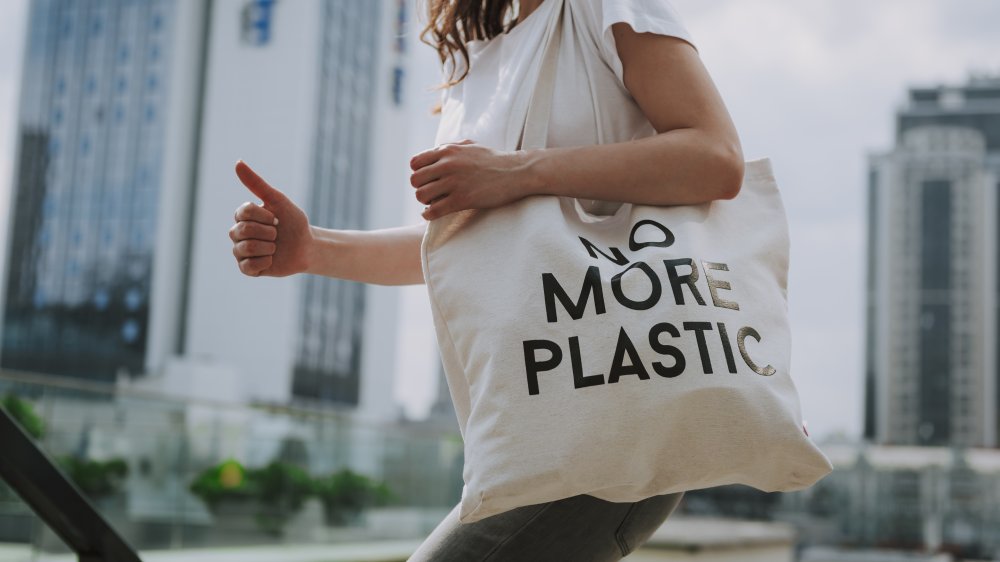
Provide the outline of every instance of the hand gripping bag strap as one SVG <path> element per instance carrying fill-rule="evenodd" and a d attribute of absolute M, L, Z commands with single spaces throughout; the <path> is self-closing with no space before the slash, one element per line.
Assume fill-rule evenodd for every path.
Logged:
<path fill-rule="evenodd" d="M 562 37 L 563 19 L 566 13 L 564 0 L 545 0 L 551 2 L 557 2 L 554 15 L 548 23 L 547 34 L 548 41 L 545 46 L 537 78 L 518 140 L 516 150 L 545 147 L 546 142 L 549 117 L 552 102 L 559 50 Z M 464 226 L 475 219 L 479 213 L 479 209 L 465 209 L 431 221 L 422 244 L 426 249 L 434 248 L 443 244 Z"/>

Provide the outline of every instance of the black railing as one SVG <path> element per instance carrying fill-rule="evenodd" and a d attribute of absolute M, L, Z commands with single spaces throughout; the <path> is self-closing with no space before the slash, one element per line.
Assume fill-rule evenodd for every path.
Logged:
<path fill-rule="evenodd" d="M 80 562 L 141 562 L 138 555 L 87 500 L 84 496 L 4 409 L 0 407 L 0 476 L 22 499 L 77 555 Z"/>

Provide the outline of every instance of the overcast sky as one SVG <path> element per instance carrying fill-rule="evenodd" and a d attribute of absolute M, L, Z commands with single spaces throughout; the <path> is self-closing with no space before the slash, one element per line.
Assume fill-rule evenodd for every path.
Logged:
<path fill-rule="evenodd" d="M 855 436 L 861 428 L 863 332 L 862 292 L 865 239 L 864 210 L 865 154 L 891 147 L 894 109 L 903 101 L 907 86 L 963 82 L 970 72 L 1000 73 L 1000 1 L 988 0 L 674 0 L 740 131 L 746 158 L 771 157 L 790 220 L 792 252 L 789 292 L 793 337 L 793 373 L 812 434 L 822 436 L 841 431 Z M 11 180 L 17 80 L 22 48 L 25 0 L 5 0 L 0 30 L 0 198 L 6 205 Z M 407 398 L 409 412 L 418 414 L 432 397 L 435 383 L 431 371 L 401 380 L 396 395 Z M 411 302 L 411 317 L 416 322 L 422 307 Z M 428 84 L 438 79 L 434 68 L 426 68 Z M 407 294 L 418 299 L 420 288 Z"/>

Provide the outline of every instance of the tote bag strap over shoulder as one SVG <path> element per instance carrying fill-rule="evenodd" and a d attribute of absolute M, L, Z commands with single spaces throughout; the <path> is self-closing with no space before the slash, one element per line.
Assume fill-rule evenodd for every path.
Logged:
<path fill-rule="evenodd" d="M 558 4 L 547 24 L 545 45 L 535 85 L 529 100 L 524 123 L 522 125 L 515 150 L 545 147 L 554 88 L 559 50 L 562 38 L 563 20 L 566 15 L 565 0 L 544 0 L 548 2 L 554 2 Z M 424 251 L 440 246 L 466 225 L 475 220 L 480 212 L 480 209 L 468 209 L 452 213 L 440 218 L 430 221 L 422 245 Z"/>
<path fill-rule="evenodd" d="M 562 38 L 563 20 L 565 16 L 565 0 L 547 0 L 558 3 L 554 15 L 549 24 L 548 37 L 534 89 L 530 99 L 524 123 L 516 150 L 541 148 L 545 147 L 556 76 L 558 56 Z"/>

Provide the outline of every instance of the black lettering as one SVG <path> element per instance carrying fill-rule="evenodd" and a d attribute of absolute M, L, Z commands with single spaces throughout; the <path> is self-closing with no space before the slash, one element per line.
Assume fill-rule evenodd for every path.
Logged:
<path fill-rule="evenodd" d="M 609 249 L 614 255 L 610 256 L 588 240 L 581 236 L 580 239 L 590 256 L 597 259 L 597 253 L 598 253 L 607 259 L 618 265 L 624 265 L 628 263 L 629 259 L 625 257 L 619 248 L 615 247 L 609 247 Z"/>
<path fill-rule="evenodd" d="M 637 222 L 630 231 L 629 249 L 633 252 L 648 246 L 663 247 L 669 247 L 674 243 L 675 239 L 674 235 L 668 228 L 653 220 L 645 219 Z M 640 242 L 636 240 L 636 234 L 638 229 L 642 226 L 647 224 L 652 225 L 658 228 L 662 233 L 664 237 L 662 241 L 656 241 Z"/>
<path fill-rule="evenodd" d="M 713 373 L 710 357 L 708 353 L 707 344 L 704 332 L 712 330 L 712 325 L 708 322 L 684 322 L 682 326 L 684 330 L 695 332 L 704 373 L 709 374 Z"/>
<path fill-rule="evenodd" d="M 617 383 L 621 376 L 630 375 L 636 375 L 643 380 L 648 380 L 649 376 L 633 343 L 628 336 L 624 328 L 620 328 L 620 331 L 617 343 L 614 357 L 608 378 L 608 384 Z M 624 365 L 623 361 L 626 354 L 628 354 L 631 365 Z"/>
<path fill-rule="evenodd" d="M 763 376 L 770 376 L 775 374 L 776 370 L 770 364 L 761 369 L 750 357 L 746 349 L 745 340 L 748 336 L 753 337 L 758 343 L 761 339 L 759 334 L 753 327 L 742 327 L 738 330 L 737 339 L 738 348 L 743 359 L 748 366 L 757 374 Z"/>
<path fill-rule="evenodd" d="M 598 385 L 604 384 L 604 379 L 602 374 L 586 376 L 583 375 L 582 363 L 580 350 L 579 339 L 577 336 L 569 337 L 569 344 L 574 382 L 574 388 L 578 389 Z"/>
<path fill-rule="evenodd" d="M 561 363 L 562 355 L 562 351 L 557 343 L 547 340 L 528 340 L 523 342 L 524 356 L 529 395 L 535 395 L 539 394 L 538 380 L 537 376 L 539 372 L 552 370 Z M 548 350 L 551 354 L 550 358 L 540 362 L 535 355 L 535 351 L 541 349 Z"/>
<path fill-rule="evenodd" d="M 612 290 L 617 301 L 628 308 L 635 310 L 646 310 L 656 305 L 662 294 L 662 289 L 658 275 L 653 270 L 646 262 L 636 262 L 624 270 L 614 276 L 611 281 Z M 622 288 L 622 279 L 632 268 L 637 268 L 643 271 L 650 280 L 651 288 L 650 294 L 645 300 L 639 301 L 632 300 L 625 295 Z"/>
<path fill-rule="evenodd" d="M 718 321 L 717 325 L 727 364 L 728 369 L 730 373 L 737 373 L 735 361 L 728 335 L 727 330 L 724 323 Z"/>
<path fill-rule="evenodd" d="M 659 340 L 659 335 L 665 332 L 676 338 L 681 336 L 679 332 L 672 324 L 664 322 L 654 325 L 649 332 L 649 342 L 652 349 L 657 353 L 670 356 L 674 358 L 675 362 L 673 366 L 668 367 L 658 362 L 653 362 L 652 365 L 655 372 L 662 377 L 672 378 L 682 374 L 685 368 L 686 362 L 682 352 L 677 348 L 673 346 L 661 343 Z"/>
<path fill-rule="evenodd" d="M 698 304 L 702 305 L 706 305 L 695 284 L 699 277 L 698 271 L 694 261 L 690 258 L 680 258 L 676 259 L 664 260 L 676 304 L 680 305 L 684 305 L 684 298 L 681 286 L 686 285 L 688 286 Z M 676 268 L 679 265 L 685 265 L 689 267 L 691 271 L 686 275 L 678 275 Z"/>
<path fill-rule="evenodd" d="M 596 314 L 602 314 L 606 312 L 604 302 L 599 267 L 590 265 L 585 275 L 582 289 L 578 300 L 575 304 L 558 282 L 552 273 L 542 273 L 542 281 L 546 312 L 548 322 L 552 323 L 557 321 L 555 298 L 559 299 L 564 308 L 574 320 L 579 320 L 585 312 L 587 303 L 592 293 L 594 297 Z"/>

